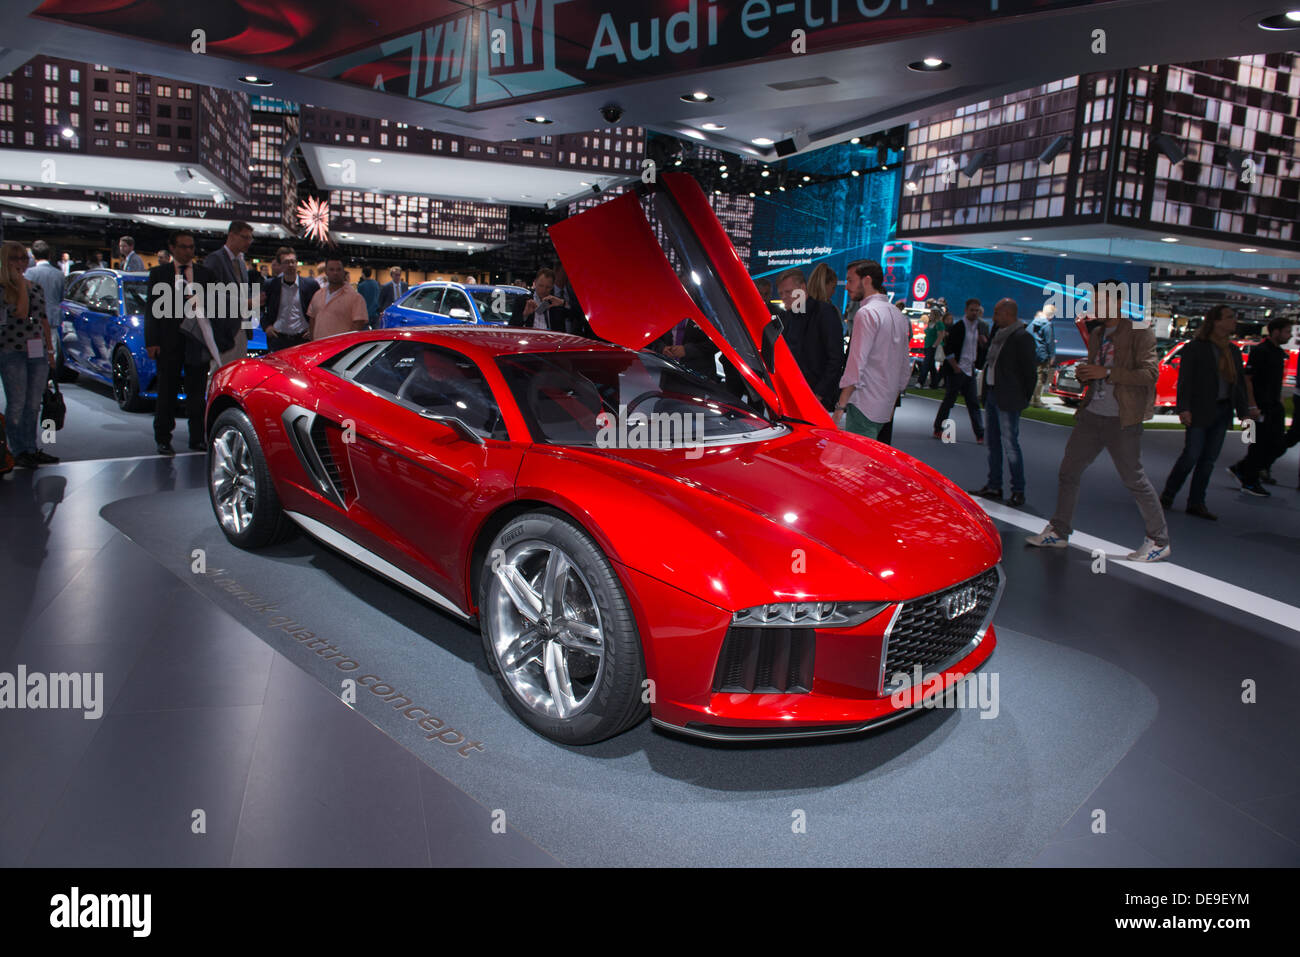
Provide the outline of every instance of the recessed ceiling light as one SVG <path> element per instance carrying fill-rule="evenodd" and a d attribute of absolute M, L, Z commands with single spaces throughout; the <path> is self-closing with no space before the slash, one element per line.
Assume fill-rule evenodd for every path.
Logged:
<path fill-rule="evenodd" d="M 810 182 L 811 178 L 809 175 L 804 175 L 802 178 L 803 182 Z"/>
<path fill-rule="evenodd" d="M 1179 239 L 1175 237 L 1162 237 L 1160 241 L 1167 243 L 1175 243 L 1179 242 Z"/>
<path fill-rule="evenodd" d="M 549 125 L 554 121 L 542 115 L 538 115 L 526 118 L 526 122 L 539 125 Z"/>
<path fill-rule="evenodd" d="M 851 144 L 859 144 L 861 141 L 861 137 L 854 136 L 850 141 Z"/>
<path fill-rule="evenodd" d="M 1258 22 L 1259 28 L 1267 30 L 1281 30 L 1300 29 L 1300 10 L 1293 10 L 1267 17 Z"/>
<path fill-rule="evenodd" d="M 917 72 L 936 72 L 946 70 L 950 68 L 951 64 L 937 57 L 928 57 L 921 60 L 912 62 L 908 64 L 908 69 Z"/>
<path fill-rule="evenodd" d="M 1032 241 L 1032 236 L 1020 236 L 1017 240 L 1025 242 Z"/>
<path fill-rule="evenodd" d="M 720 131 L 726 129 L 725 125 L 712 122 L 708 122 L 701 124 L 702 129 L 709 131 Z"/>
<path fill-rule="evenodd" d="M 762 147 L 769 147 L 773 145 L 775 141 L 766 137 L 758 137 L 751 140 L 754 145 Z"/>
<path fill-rule="evenodd" d="M 856 177 L 860 176 L 860 171 L 859 171 L 855 169 L 851 171 L 851 176 Z"/>
<path fill-rule="evenodd" d="M 1059 257 L 1063 258 L 1067 256 L 1068 254 L 1063 252 L 1059 254 L 1058 253 Z"/>
<path fill-rule="evenodd" d="M 729 169 L 728 168 L 727 164 L 722 164 L 718 167 L 720 171 L 725 172 Z"/>
<path fill-rule="evenodd" d="M 752 198 L 756 197 L 755 196 L 755 194 L 752 190 L 748 195 Z"/>
<path fill-rule="evenodd" d="M 694 129 L 681 129 L 681 134 L 697 140 L 705 140 L 706 138 L 702 132 Z"/>
<path fill-rule="evenodd" d="M 1258 249 L 1254 247 L 1242 247 L 1239 251 L 1243 253 L 1254 253 L 1258 251 Z"/>
<path fill-rule="evenodd" d="M 62 128 L 61 133 L 62 137 L 66 139 L 71 139 L 75 134 L 75 130 L 70 126 L 66 126 Z"/>
<path fill-rule="evenodd" d="M 720 175 L 722 179 L 727 179 L 729 175 L 727 172 L 722 172 Z"/>
<path fill-rule="evenodd" d="M 368 160 L 371 163 L 378 164 L 383 162 L 383 159 L 379 157 L 369 157 Z"/>
<path fill-rule="evenodd" d="M 770 170 L 765 169 L 760 172 L 760 177 L 766 177 L 770 176 Z"/>
<path fill-rule="evenodd" d="M 339 162 L 331 162 L 326 165 L 330 168 L 341 168 L 343 163 Z"/>
<path fill-rule="evenodd" d="M 918 183 L 909 181 L 905 185 L 906 189 L 910 192 L 914 192 L 918 190 Z"/>
<path fill-rule="evenodd" d="M 704 91 L 695 91 L 690 93 L 681 95 L 680 99 L 687 102 L 696 103 L 707 103 L 714 102 L 715 98 Z"/>
<path fill-rule="evenodd" d="M 268 87 L 274 84 L 270 81 L 253 74 L 248 74 L 238 78 L 240 82 L 249 85 L 260 87 Z"/>

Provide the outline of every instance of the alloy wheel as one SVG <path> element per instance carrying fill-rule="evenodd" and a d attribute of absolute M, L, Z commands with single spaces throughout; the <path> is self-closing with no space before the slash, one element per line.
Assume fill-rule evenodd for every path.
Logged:
<path fill-rule="evenodd" d="M 253 472 L 253 460 L 250 449 L 242 434 L 236 428 L 224 427 L 213 440 L 210 470 L 210 479 L 213 497 L 220 523 L 227 532 L 240 535 L 252 521 L 256 498 L 256 482 Z"/>
<path fill-rule="evenodd" d="M 131 371 L 131 360 L 125 352 L 119 350 L 113 355 L 112 366 L 112 389 L 114 398 L 120 405 L 124 405 L 130 398 L 129 394 Z"/>
<path fill-rule="evenodd" d="M 568 719 L 582 712 L 591 702 L 602 677 L 606 655 L 606 638 L 592 588 L 568 554 L 554 543 L 528 539 L 515 544 L 493 562 L 486 612 L 491 618 L 490 636 L 497 663 L 511 690 L 533 711 L 551 718 Z"/>

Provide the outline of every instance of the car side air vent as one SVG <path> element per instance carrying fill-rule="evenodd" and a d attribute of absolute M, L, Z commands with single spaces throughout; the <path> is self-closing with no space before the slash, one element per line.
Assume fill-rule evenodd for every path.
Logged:
<path fill-rule="evenodd" d="M 815 648 L 815 630 L 810 628 L 733 627 L 728 630 L 716 667 L 713 690 L 722 693 L 808 693 L 812 687 Z"/>
<path fill-rule="evenodd" d="M 320 417 L 316 417 L 310 428 L 310 440 L 324 471 L 325 477 L 340 500 L 347 502 L 353 497 L 353 492 L 350 472 L 346 465 L 346 456 L 342 448 L 342 429 Z"/>
<path fill-rule="evenodd" d="M 346 508 L 354 484 L 345 466 L 346 457 L 343 453 L 341 428 L 335 427 L 308 409 L 291 405 L 282 413 L 282 421 L 297 457 L 318 491 L 341 508 Z"/>

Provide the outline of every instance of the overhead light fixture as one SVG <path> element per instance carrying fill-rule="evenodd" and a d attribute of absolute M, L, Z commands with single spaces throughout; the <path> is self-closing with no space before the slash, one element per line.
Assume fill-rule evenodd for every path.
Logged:
<path fill-rule="evenodd" d="M 194 174 L 192 170 L 186 167 L 180 167 L 173 173 L 182 185 L 187 185 L 190 181 L 194 179 Z"/>
<path fill-rule="evenodd" d="M 383 159 L 380 157 L 375 157 L 373 156 L 368 158 L 368 162 L 375 164 L 379 164 L 383 162 Z"/>
<path fill-rule="evenodd" d="M 985 149 L 974 154 L 962 169 L 961 172 L 969 178 L 972 178 L 982 169 L 993 164 L 996 159 L 996 151 L 992 149 Z"/>
<path fill-rule="evenodd" d="M 1175 237 L 1162 237 L 1160 241 L 1167 243 L 1175 243 L 1179 242 L 1179 239 Z"/>
<path fill-rule="evenodd" d="M 1300 29 L 1300 8 L 1264 18 L 1258 22 L 1259 28 L 1267 30 L 1283 30 Z"/>
<path fill-rule="evenodd" d="M 325 165 L 330 168 L 342 168 L 342 162 L 332 162 Z"/>
<path fill-rule="evenodd" d="M 65 139 L 72 139 L 75 135 L 75 130 L 70 125 L 66 125 L 60 130 L 61 136 Z"/>
<path fill-rule="evenodd" d="M 238 78 L 241 83 L 257 87 L 269 87 L 273 85 L 272 81 L 263 78 L 254 74 L 247 74 Z"/>
<path fill-rule="evenodd" d="M 755 146 L 764 147 L 770 147 L 774 145 L 775 141 L 767 137 L 759 137 L 751 139 L 751 141 Z"/>
<path fill-rule="evenodd" d="M 909 192 L 913 192 L 918 191 L 919 187 L 917 183 L 913 181 L 909 181 L 905 183 L 905 187 Z"/>
<path fill-rule="evenodd" d="M 1254 247 L 1243 247 L 1238 250 L 1243 253 L 1254 253 L 1258 252 L 1258 249 Z"/>
<path fill-rule="evenodd" d="M 697 140 L 705 141 L 706 137 L 700 131 L 693 129 L 681 129 L 681 134 Z"/>
<path fill-rule="evenodd" d="M 860 176 L 860 171 L 856 169 L 853 169 L 850 174 L 852 177 L 856 177 Z"/>
<path fill-rule="evenodd" d="M 695 103 L 711 103 L 716 99 L 704 91 L 695 91 L 690 93 L 681 95 L 680 99 L 686 102 Z"/>
<path fill-rule="evenodd" d="M 1066 150 L 1072 141 L 1072 136 L 1069 134 L 1063 134 L 1056 137 L 1038 157 L 1038 162 L 1043 165 L 1047 165 L 1053 162 L 1059 154 Z"/>
<path fill-rule="evenodd" d="M 1160 133 L 1152 138 L 1152 144 L 1164 154 L 1172 165 L 1179 165 L 1186 157 L 1186 151 L 1177 140 L 1165 133 Z"/>
<path fill-rule="evenodd" d="M 526 118 L 526 122 L 538 125 L 548 125 L 554 122 L 547 117 L 542 115 L 537 115 Z"/>
<path fill-rule="evenodd" d="M 937 72 L 946 70 L 950 68 L 951 64 L 937 57 L 927 57 L 925 58 L 908 64 L 908 69 L 915 72 Z"/>
<path fill-rule="evenodd" d="M 701 128 L 707 131 L 719 131 L 727 129 L 725 125 L 712 122 L 708 122 L 701 124 Z"/>
<path fill-rule="evenodd" d="M 770 170 L 764 169 L 760 172 L 760 176 L 765 178 L 770 176 Z"/>
<path fill-rule="evenodd" d="M 295 135 L 286 140 L 282 145 L 281 150 L 282 159 L 287 160 L 293 155 L 300 145 L 299 137 Z"/>
<path fill-rule="evenodd" d="M 1017 241 L 1025 242 L 1032 241 L 1032 236 L 1019 236 Z"/>
<path fill-rule="evenodd" d="M 213 194 L 213 201 L 217 204 L 224 204 L 226 201 L 226 197 L 224 193 L 216 190 Z"/>
<path fill-rule="evenodd" d="M 729 178 L 729 173 L 728 173 L 724 171 L 720 173 L 720 178 L 725 179 Z"/>
<path fill-rule="evenodd" d="M 851 144 L 856 145 L 861 143 L 861 137 L 855 136 L 850 141 Z"/>

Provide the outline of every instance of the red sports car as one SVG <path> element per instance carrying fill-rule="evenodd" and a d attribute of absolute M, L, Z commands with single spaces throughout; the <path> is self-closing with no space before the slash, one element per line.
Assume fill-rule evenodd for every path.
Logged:
<path fill-rule="evenodd" d="M 991 620 L 1003 586 L 1000 535 L 978 505 L 940 474 L 892 448 L 835 428 L 809 388 L 697 184 L 672 173 L 648 196 L 624 195 L 552 227 L 552 237 L 594 330 L 610 343 L 532 329 L 440 327 L 345 334 L 222 368 L 211 381 L 208 410 L 210 494 L 226 537 L 241 547 L 265 546 L 296 526 L 481 630 L 487 661 L 511 707 L 532 729 L 566 744 L 595 743 L 650 716 L 662 726 L 710 738 L 755 739 L 857 731 L 899 717 L 980 666 L 996 646 Z M 702 328 L 745 381 L 735 393 L 643 348 L 687 318 Z M 653 202 L 666 242 L 661 246 L 641 204 Z M 655 420 L 678 429 L 654 437 Z"/>

